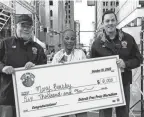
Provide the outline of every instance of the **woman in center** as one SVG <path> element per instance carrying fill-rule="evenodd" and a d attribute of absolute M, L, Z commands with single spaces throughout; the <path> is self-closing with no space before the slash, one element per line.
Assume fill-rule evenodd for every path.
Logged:
<path fill-rule="evenodd" d="M 63 32 L 63 39 L 64 49 L 62 49 L 55 54 L 53 60 L 52 59 L 52 64 L 63 63 L 68 62 L 72 62 L 81 60 L 86 59 L 86 55 L 85 54 L 81 49 L 77 49 L 75 48 L 76 42 L 76 34 L 73 30 L 69 29 L 68 29 L 64 31 Z M 80 113 L 76 114 L 76 117 L 87 117 L 87 113 L 86 112 L 84 113 Z M 62 117 L 69 117 L 69 115 L 65 116 Z"/>

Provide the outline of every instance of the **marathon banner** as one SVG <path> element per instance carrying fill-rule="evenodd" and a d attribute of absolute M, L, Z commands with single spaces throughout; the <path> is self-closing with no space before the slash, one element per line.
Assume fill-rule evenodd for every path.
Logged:
<path fill-rule="evenodd" d="M 52 117 L 57 117 L 67 115 L 96 110 L 125 105 L 125 101 L 122 82 L 121 77 L 121 72 L 116 63 L 118 56 L 108 56 L 110 57 L 105 57 L 93 59 L 86 60 L 72 63 L 68 63 L 53 65 L 47 65 L 37 66 L 29 70 L 25 70 L 24 68 L 18 68 L 13 76 L 14 89 L 15 95 L 16 105 L 17 117 L 41 117 L 45 116 Z"/>

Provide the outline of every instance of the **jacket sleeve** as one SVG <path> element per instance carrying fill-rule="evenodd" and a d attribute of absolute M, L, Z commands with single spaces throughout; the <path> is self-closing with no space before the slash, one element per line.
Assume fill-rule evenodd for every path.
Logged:
<path fill-rule="evenodd" d="M 39 48 L 38 56 L 36 64 L 37 65 L 47 64 L 47 57 L 44 52 L 43 48 Z"/>
<path fill-rule="evenodd" d="M 97 52 L 95 48 L 95 41 L 94 41 L 91 47 L 90 54 L 90 58 L 93 58 L 100 57 L 97 53 Z"/>
<path fill-rule="evenodd" d="M 0 73 L 2 73 L 2 69 L 4 68 L 5 64 L 2 62 L 4 57 L 5 52 L 4 41 L 0 41 Z"/>
<path fill-rule="evenodd" d="M 139 67 L 142 62 L 143 57 L 142 56 L 139 51 L 138 47 L 134 39 L 133 40 L 133 45 L 131 51 L 130 57 L 126 62 L 125 60 L 126 68 L 127 69 L 133 69 L 137 67 Z"/>
<path fill-rule="evenodd" d="M 84 60 L 86 59 L 86 55 L 81 49 L 81 59 Z"/>

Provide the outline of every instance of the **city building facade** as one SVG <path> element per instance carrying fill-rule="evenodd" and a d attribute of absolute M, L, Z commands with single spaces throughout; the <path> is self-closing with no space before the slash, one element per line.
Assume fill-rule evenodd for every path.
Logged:
<path fill-rule="evenodd" d="M 15 23 L 17 19 L 17 15 L 18 16 L 21 14 L 26 14 L 30 15 L 33 19 L 34 23 L 34 32 L 35 38 L 36 38 L 45 43 L 51 48 L 56 50 L 60 49 L 59 48 L 62 44 L 62 31 L 68 28 L 70 28 L 74 30 L 74 1 L 68 0 L 58 1 L 52 0 L 46 1 L 48 0 L 33 0 L 29 1 L 25 0 L 21 1 L 17 0 L 12 0 L 10 1 L 6 1 L 2 3 L 0 2 L 1 7 L 0 12 L 2 13 L 4 12 L 5 14 L 1 17 L 0 22 L 1 37 L 10 36 L 10 35 L 14 35 L 15 31 Z M 7 28 L 7 31 L 3 31 L 5 30 L 2 28 Z"/>
<path fill-rule="evenodd" d="M 46 42 L 49 46 L 51 49 L 55 49 L 56 51 L 59 50 L 59 46 L 62 46 L 62 31 L 68 28 L 70 28 L 74 30 L 74 1 L 68 0 L 58 1 L 52 0 L 48 0 L 50 1 L 45 1 L 45 5 L 46 19 L 46 24 L 45 26 L 47 27 L 47 31 L 48 33 L 46 35 Z"/>
<path fill-rule="evenodd" d="M 137 23 L 141 23 L 140 22 L 139 18 L 142 17 L 143 17 L 143 13 L 142 13 L 143 11 L 141 8 L 140 3 L 139 5 L 140 0 L 122 0 L 124 1 L 119 1 L 119 7 L 116 13 L 119 18 L 118 19 L 118 26 L 116 27 L 121 28 L 129 26 L 136 26 L 138 25 L 136 24 L 141 25 Z M 141 12 L 142 14 L 140 14 Z"/>
<path fill-rule="evenodd" d="M 64 18 L 65 22 L 64 25 L 65 23 L 65 28 L 70 28 L 74 30 L 74 1 L 69 0 L 65 0 L 64 4 L 65 8 L 65 17 Z"/>
<path fill-rule="evenodd" d="M 53 50 L 54 48 L 55 50 L 55 46 L 58 45 L 59 41 L 59 36 L 52 32 L 53 30 L 58 31 L 58 26 L 59 28 L 58 23 L 58 2 L 54 0 L 51 0 L 47 1 L 45 0 L 45 6 L 46 20 L 46 25 L 43 27 L 47 28 L 46 41 L 46 42 L 48 45 L 49 49 Z"/>

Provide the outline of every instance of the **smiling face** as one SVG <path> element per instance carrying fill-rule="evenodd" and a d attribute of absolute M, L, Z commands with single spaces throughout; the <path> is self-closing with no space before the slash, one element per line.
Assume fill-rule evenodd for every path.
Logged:
<path fill-rule="evenodd" d="M 112 13 L 108 14 L 105 14 L 103 21 L 103 23 L 102 23 L 104 28 L 106 32 L 107 33 L 111 33 L 115 32 L 117 23 L 117 20 L 114 14 Z"/>
<path fill-rule="evenodd" d="M 76 37 L 75 32 L 71 30 L 68 30 L 64 32 L 63 37 L 63 41 L 65 48 L 65 49 L 70 50 L 72 50 L 74 48 L 76 41 Z"/>
<path fill-rule="evenodd" d="M 32 29 L 32 25 L 31 25 L 27 22 L 21 22 L 23 23 L 18 23 L 17 25 L 16 32 L 18 37 L 21 38 L 22 38 L 27 41 L 28 40 L 31 38 L 33 27 Z"/>

